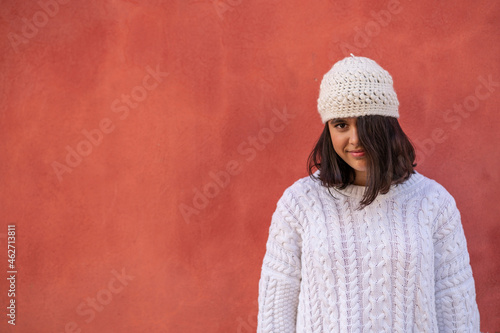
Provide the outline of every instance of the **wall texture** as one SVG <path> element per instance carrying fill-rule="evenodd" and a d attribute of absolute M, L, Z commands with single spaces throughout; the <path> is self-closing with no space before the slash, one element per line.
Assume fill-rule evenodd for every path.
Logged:
<path fill-rule="evenodd" d="M 350 53 L 373 58 L 392 74 L 400 101 L 401 124 L 418 149 L 418 171 L 444 185 L 455 198 L 461 212 L 475 278 L 483 332 L 500 331 L 499 171 L 500 153 L 498 146 L 500 87 L 499 55 L 500 5 L 494 0 L 462 1 L 317 1 L 205 0 L 193 1 L 117 0 L 95 1 L 44 0 L 38 1 L 2 1 L 0 28 L 0 275 L 10 277 L 7 259 L 8 225 L 15 225 L 15 298 L 8 295 L 11 280 L 0 278 L 0 332 L 253 332 L 256 326 L 258 283 L 271 215 L 284 189 L 306 174 L 305 161 L 322 128 L 315 106 L 321 77 L 331 66 Z M 11 298 L 15 300 L 15 327 L 7 323 Z"/>

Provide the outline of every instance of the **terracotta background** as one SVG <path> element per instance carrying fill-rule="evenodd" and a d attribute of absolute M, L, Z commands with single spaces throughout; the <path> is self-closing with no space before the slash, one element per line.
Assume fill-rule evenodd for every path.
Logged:
<path fill-rule="evenodd" d="M 0 278 L 0 332 L 254 332 L 256 326 L 258 283 L 272 212 L 284 189 L 306 174 L 306 159 L 323 127 L 315 108 L 320 80 L 329 67 L 350 53 L 373 58 L 392 74 L 400 101 L 401 125 L 419 148 L 419 172 L 438 181 L 454 196 L 461 211 L 475 278 L 483 332 L 500 331 L 499 171 L 500 153 L 498 146 L 500 89 L 499 52 L 500 7 L 498 1 L 302 1 L 292 0 L 108 1 L 45 0 L 1 2 L 0 106 L 0 276 L 7 275 L 6 225 L 17 225 L 16 327 L 7 324 L 7 279 Z M 121 282 L 114 276 L 123 274 Z"/>

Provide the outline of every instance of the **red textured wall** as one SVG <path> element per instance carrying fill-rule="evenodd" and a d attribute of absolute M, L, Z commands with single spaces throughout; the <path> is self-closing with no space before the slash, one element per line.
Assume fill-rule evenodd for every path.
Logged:
<path fill-rule="evenodd" d="M 440 182 L 454 196 L 461 211 L 475 277 L 482 331 L 500 331 L 499 171 L 500 153 L 498 142 L 500 90 L 499 51 L 500 6 L 496 0 L 449 2 L 396 0 L 384 1 L 314 1 L 208 0 L 192 1 L 118 0 L 96 1 L 43 0 L 1 2 L 0 41 L 0 277 L 0 332 L 253 332 L 256 326 L 258 283 L 271 215 L 283 190 L 305 174 L 305 160 L 322 128 L 315 106 L 321 77 L 334 63 L 350 53 L 373 58 L 392 74 L 400 101 L 401 124 L 419 148 L 419 172 Z M 7 227 L 16 224 L 15 298 L 8 296 Z M 16 327 L 7 324 L 9 300 L 16 299 Z"/>

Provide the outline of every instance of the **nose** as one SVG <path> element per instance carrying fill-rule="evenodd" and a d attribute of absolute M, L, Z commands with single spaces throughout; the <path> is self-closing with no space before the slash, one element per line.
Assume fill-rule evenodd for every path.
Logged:
<path fill-rule="evenodd" d="M 356 147 L 357 147 L 359 143 L 358 132 L 356 126 L 352 126 L 351 129 L 351 131 L 349 139 L 349 143 Z"/>

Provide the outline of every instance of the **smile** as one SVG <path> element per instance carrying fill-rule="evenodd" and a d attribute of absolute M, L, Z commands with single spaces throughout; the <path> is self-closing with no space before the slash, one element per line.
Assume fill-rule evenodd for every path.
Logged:
<path fill-rule="evenodd" d="M 348 153 L 352 154 L 353 157 L 362 157 L 366 154 L 365 153 L 364 151 L 351 151 Z"/>

